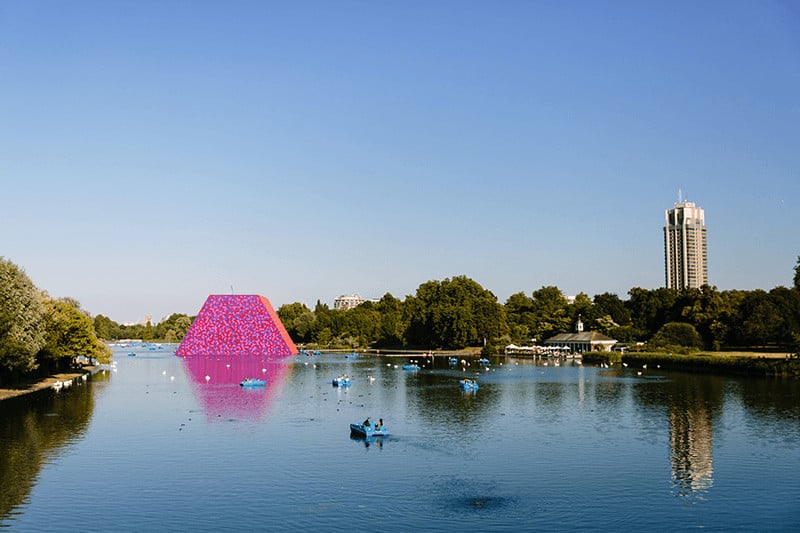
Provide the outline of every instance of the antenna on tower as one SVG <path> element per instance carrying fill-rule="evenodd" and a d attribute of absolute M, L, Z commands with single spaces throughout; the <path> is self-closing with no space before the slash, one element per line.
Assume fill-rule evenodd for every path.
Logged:
<path fill-rule="evenodd" d="M 679 203 L 683 203 L 683 198 L 682 191 L 679 187 Z"/>

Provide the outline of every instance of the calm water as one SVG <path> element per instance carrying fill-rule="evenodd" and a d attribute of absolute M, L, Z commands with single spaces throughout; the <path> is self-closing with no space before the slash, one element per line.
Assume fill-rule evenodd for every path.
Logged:
<path fill-rule="evenodd" d="M 173 348 L 155 351 L 138 347 L 134 358 L 117 352 L 118 368 L 71 388 L 0 403 L 0 528 L 15 531 L 213 531 L 245 529 L 279 531 L 374 529 L 396 531 L 669 530 L 800 530 L 800 391 L 799 384 L 662 373 L 651 369 L 605 369 L 497 358 L 488 369 L 451 367 L 444 356 L 417 373 L 401 370 L 405 359 L 370 357 L 349 360 L 342 355 L 298 356 L 280 362 L 183 360 L 172 355 Z M 382 416 L 392 436 L 371 442 L 350 437 L 349 423 Z M 456 386 L 459 378 L 479 372 L 479 391 L 465 394 Z M 267 379 L 266 389 L 244 390 L 237 383 L 245 375 Z M 331 379 L 344 371 L 354 382 L 348 389 L 332 388 Z"/>

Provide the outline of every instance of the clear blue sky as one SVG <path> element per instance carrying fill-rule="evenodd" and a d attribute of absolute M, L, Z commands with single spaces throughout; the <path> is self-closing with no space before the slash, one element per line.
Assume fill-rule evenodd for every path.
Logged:
<path fill-rule="evenodd" d="M 76 297 L 89 312 L 127 323 L 151 314 L 156 321 L 172 312 L 197 313 L 208 293 L 260 293 L 276 305 L 298 301 L 311 305 L 349 292 L 377 298 L 388 292 L 402 299 L 427 281 L 466 274 L 504 301 L 513 293 L 556 284 L 565 294 L 614 292 L 625 298 L 630 287 L 663 287 L 663 214 L 682 194 L 705 209 L 708 230 L 710 281 L 721 290 L 789 287 L 800 246 L 800 8 L 795 1 L 511 1 L 331 2 L 69 1 L 6 0 L 0 3 L 0 254 L 23 267 L 34 282 L 52 295 Z"/>

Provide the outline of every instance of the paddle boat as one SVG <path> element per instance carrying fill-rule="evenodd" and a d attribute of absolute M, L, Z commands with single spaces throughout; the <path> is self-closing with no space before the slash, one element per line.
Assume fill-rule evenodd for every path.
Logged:
<path fill-rule="evenodd" d="M 410 363 L 402 366 L 403 371 L 404 370 L 411 371 L 416 371 L 420 370 L 420 366 L 415 363 Z"/>
<path fill-rule="evenodd" d="M 464 391 L 477 391 L 479 387 L 478 383 L 474 380 L 467 379 L 463 379 L 459 381 L 460 388 Z"/>
<path fill-rule="evenodd" d="M 240 382 L 240 386 L 247 388 L 262 387 L 266 386 L 266 382 L 265 380 L 246 378 Z"/>
<path fill-rule="evenodd" d="M 485 358 L 480 358 L 478 361 L 479 364 L 484 365 L 488 365 L 490 362 L 490 360 Z"/>
<path fill-rule="evenodd" d="M 382 423 L 373 423 L 369 418 L 362 423 L 351 423 L 350 425 L 351 433 L 366 438 L 376 436 L 386 436 L 390 434 L 388 430 Z"/>
<path fill-rule="evenodd" d="M 351 352 L 353 353 L 347 354 L 346 353 L 345 358 L 352 359 L 357 359 L 359 356 L 359 354 L 355 352 Z"/>
<path fill-rule="evenodd" d="M 138 354 L 132 352 L 130 353 L 129 353 L 126 355 L 130 357 L 134 357 Z"/>
<path fill-rule="evenodd" d="M 350 377 L 346 374 L 342 374 L 332 380 L 332 385 L 335 387 L 347 387 L 351 385 Z"/>
<path fill-rule="evenodd" d="M 452 366 L 458 365 L 459 360 L 458 359 L 457 357 L 449 357 L 448 360 L 448 364 Z"/>

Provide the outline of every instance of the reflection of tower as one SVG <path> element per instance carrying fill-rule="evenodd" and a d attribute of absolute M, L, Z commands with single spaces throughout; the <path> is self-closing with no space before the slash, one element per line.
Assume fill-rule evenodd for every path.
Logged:
<path fill-rule="evenodd" d="M 711 489 L 713 482 L 713 426 L 711 414 L 706 407 L 699 403 L 681 403 L 670 407 L 670 438 L 672 481 L 680 496 L 690 496 L 693 492 Z"/>

